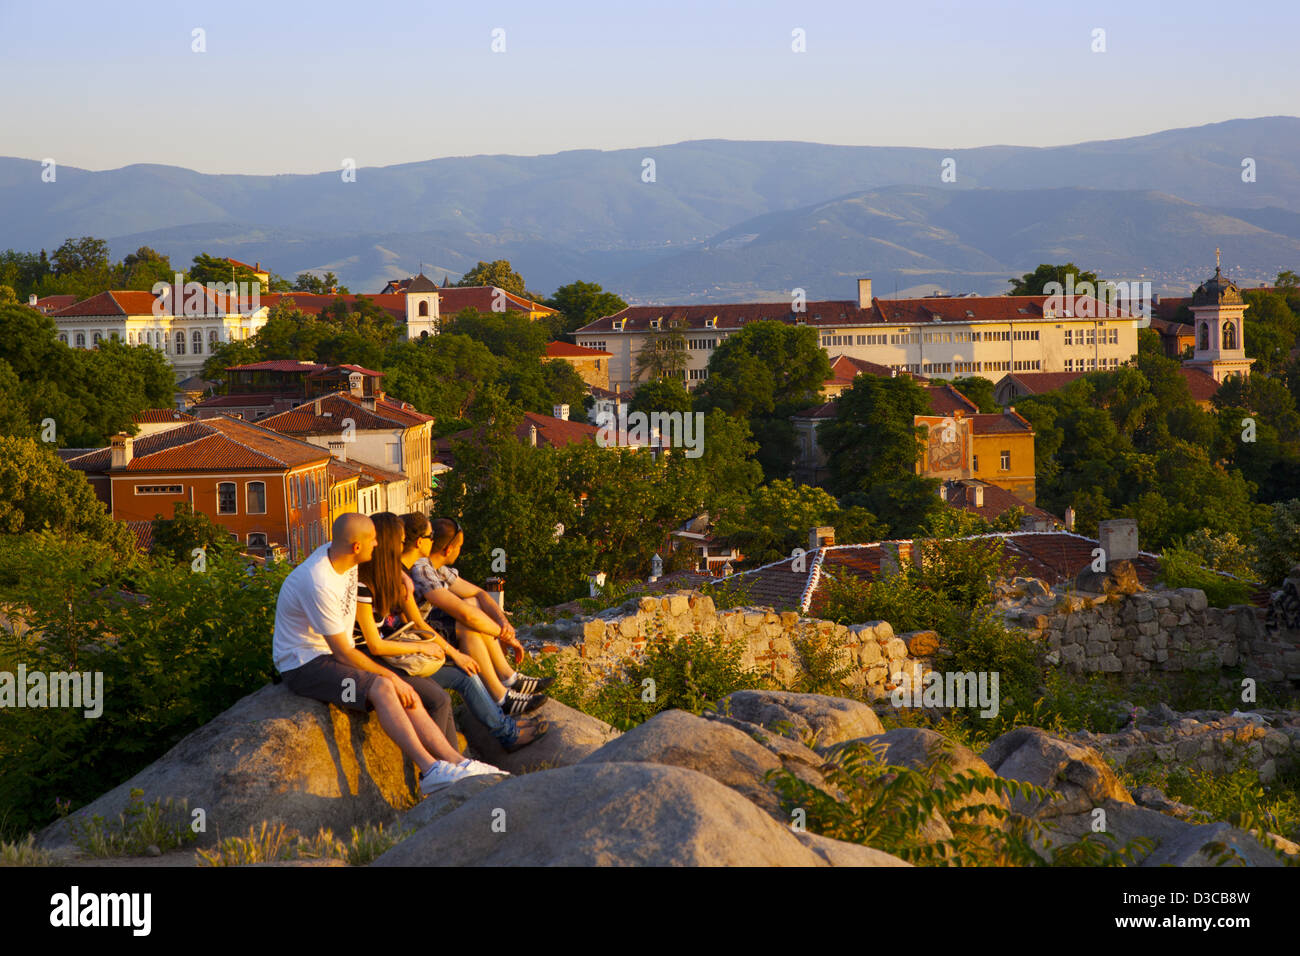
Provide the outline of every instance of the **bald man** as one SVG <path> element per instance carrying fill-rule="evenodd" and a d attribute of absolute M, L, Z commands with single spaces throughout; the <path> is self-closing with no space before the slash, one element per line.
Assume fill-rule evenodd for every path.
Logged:
<path fill-rule="evenodd" d="M 482 772 L 501 772 L 474 761 L 463 760 L 430 716 L 411 687 L 398 674 L 379 665 L 356 649 L 352 636 L 357 594 L 357 566 L 372 559 L 377 534 L 369 516 L 348 512 L 334 521 L 332 542 L 320 546 L 288 575 L 278 595 L 273 640 L 273 660 L 287 687 L 294 693 L 360 712 L 375 711 L 384 730 L 420 770 L 420 791 L 426 795 L 459 779 Z"/>

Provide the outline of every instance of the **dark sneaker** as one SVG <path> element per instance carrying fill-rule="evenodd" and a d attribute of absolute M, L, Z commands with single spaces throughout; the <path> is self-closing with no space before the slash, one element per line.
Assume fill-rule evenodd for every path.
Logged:
<path fill-rule="evenodd" d="M 504 713 L 509 716 L 516 717 L 532 711 L 541 706 L 547 698 L 546 694 L 529 695 L 521 694 L 512 689 L 508 689 L 505 701 L 502 702 L 501 707 Z"/>
<path fill-rule="evenodd" d="M 556 677 L 541 677 L 519 674 L 517 681 L 510 689 L 525 695 L 530 695 L 545 691 L 555 681 Z"/>
<path fill-rule="evenodd" d="M 504 747 L 507 753 L 513 753 L 535 742 L 545 735 L 549 729 L 549 724 L 544 720 L 539 720 L 535 722 L 521 723 L 518 736 L 514 744 Z"/>

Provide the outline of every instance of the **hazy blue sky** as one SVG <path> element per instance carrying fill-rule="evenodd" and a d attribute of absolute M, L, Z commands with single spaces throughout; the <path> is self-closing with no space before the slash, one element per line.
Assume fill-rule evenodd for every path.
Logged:
<path fill-rule="evenodd" d="M 1298 0 L 1059 2 L 1040 0 L 989 2 L 683 2 L 421 3 L 321 0 L 309 3 L 115 0 L 78 3 L 0 0 L 0 154 L 99 169 L 149 161 L 226 174 L 337 170 L 343 156 L 364 167 L 485 153 L 538 154 L 570 149 L 639 147 L 703 138 L 800 140 L 835 144 L 964 147 L 994 144 L 1049 145 L 1122 137 L 1243 117 L 1300 113 L 1300 71 L 1295 68 Z M 206 30 L 206 53 L 191 52 L 193 29 Z M 505 53 L 491 52 L 493 28 L 505 29 Z M 1091 52 L 1094 28 L 1105 29 L 1105 53 Z M 792 52 L 794 29 L 806 31 L 806 53 Z"/>

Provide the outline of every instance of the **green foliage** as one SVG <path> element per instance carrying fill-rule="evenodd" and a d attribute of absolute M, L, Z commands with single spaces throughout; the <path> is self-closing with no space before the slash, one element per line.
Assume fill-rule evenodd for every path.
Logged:
<path fill-rule="evenodd" d="M 1045 286 L 1051 282 L 1056 282 L 1064 287 L 1067 283 L 1067 277 L 1072 274 L 1076 288 L 1083 282 L 1090 282 L 1098 293 L 1098 278 L 1096 272 L 1083 272 L 1071 262 L 1061 265 L 1041 264 L 1031 273 L 1024 274 L 1021 278 L 1008 280 L 1012 287 L 1007 294 L 1013 296 L 1045 295 Z"/>
<path fill-rule="evenodd" d="M 624 661 L 622 673 L 604 682 L 596 682 L 576 663 L 560 673 L 550 658 L 544 662 L 543 671 L 551 671 L 561 678 L 549 690 L 553 698 L 626 731 L 665 710 L 678 709 L 697 714 L 714 706 L 718 700 L 737 690 L 765 686 L 767 679 L 743 667 L 744 642 L 717 636 L 706 636 L 697 632 L 674 638 L 660 635 L 649 642 L 644 659 Z"/>
<path fill-rule="evenodd" d="M 1258 771 L 1243 761 L 1237 768 L 1225 773 L 1186 767 L 1155 764 L 1123 775 L 1125 784 L 1131 788 L 1142 785 L 1155 786 L 1172 799 L 1206 813 L 1210 820 L 1225 821 L 1241 829 L 1275 833 L 1293 841 L 1300 841 L 1300 777 L 1294 771 L 1281 774 L 1269 785 L 1262 784 Z"/>
<path fill-rule="evenodd" d="M 531 297 L 526 289 L 524 280 L 511 266 L 509 260 L 495 260 L 491 263 L 479 261 L 476 266 L 467 271 L 457 283 L 456 287 L 495 286 L 522 297 Z"/>
<path fill-rule="evenodd" d="M 707 581 L 698 588 L 699 592 L 712 600 L 716 609 L 720 611 L 752 604 L 751 595 L 751 585 L 744 577 L 733 576 Z"/>
<path fill-rule="evenodd" d="M 173 516 L 170 520 L 157 515 L 153 521 L 153 554 L 160 557 L 166 557 L 179 564 L 190 565 L 195 558 L 194 549 L 203 549 L 206 559 L 234 559 L 239 551 L 239 544 L 232 539 L 228 531 L 205 513 L 193 511 L 188 502 L 175 502 L 173 510 Z"/>
<path fill-rule="evenodd" d="M 854 741 L 831 749 L 822 771 L 829 789 L 843 794 L 843 800 L 803 781 L 784 768 L 768 774 L 787 814 L 802 808 L 808 829 L 823 836 L 873 847 L 917 865 L 977 866 L 1019 866 L 1070 865 L 1119 866 L 1135 864 L 1152 847 L 1149 841 L 1136 841 L 1118 849 L 1094 838 L 1047 850 L 1047 839 L 1051 831 L 1030 819 L 1005 809 L 1004 799 L 1052 800 L 1057 794 L 1034 785 L 995 776 L 982 776 L 968 770 L 954 775 L 947 747 L 935 748 L 923 769 L 885 764 L 885 744 Z M 938 838 L 926 832 L 936 818 L 945 821 L 952 835 Z"/>
<path fill-rule="evenodd" d="M 763 564 L 788 558 L 795 547 L 807 548 L 809 528 L 832 525 L 838 532 L 841 525 L 852 533 L 845 536 L 846 541 L 853 538 L 872 540 L 884 529 L 869 512 L 861 508 L 843 511 L 834 497 L 822 489 L 781 479 L 777 479 L 755 489 L 742 509 L 719 517 L 715 524 L 717 533 L 740 550 L 748 562 Z"/>
<path fill-rule="evenodd" d="M 17 535 L 29 532 L 46 531 L 60 535 L 83 535 L 109 545 L 121 558 L 133 554 L 135 549 L 134 538 L 126 526 L 116 522 L 110 517 L 82 474 L 71 469 L 55 455 L 49 445 L 30 439 L 0 437 L 0 535 Z"/>
<path fill-rule="evenodd" d="M 909 377 L 886 378 L 864 375 L 856 378 L 852 386 L 840 395 L 837 404 L 837 418 L 818 427 L 818 441 L 828 456 L 831 476 L 828 485 L 837 495 L 868 491 L 879 484 L 904 480 L 915 476 L 917 463 L 923 451 L 924 427 L 914 426 L 915 415 L 930 415 L 930 399 L 926 390 Z"/>
<path fill-rule="evenodd" d="M 569 334 L 599 318 L 616 313 L 628 307 L 627 303 L 617 295 L 604 291 L 599 284 L 576 281 L 559 288 L 544 304 L 560 313 L 557 320 L 549 324 L 552 339 L 556 339 Z"/>
<path fill-rule="evenodd" d="M 1248 604 L 1252 589 L 1246 582 L 1227 577 L 1202 567 L 1199 556 L 1182 548 L 1172 547 L 1163 550 L 1160 561 L 1159 580 L 1171 588 L 1196 588 L 1205 592 L 1209 604 L 1214 607 L 1226 607 L 1236 604 Z"/>
<path fill-rule="evenodd" d="M 856 662 L 845 648 L 837 646 L 831 636 L 814 628 L 805 631 L 794 639 L 793 644 L 799 659 L 799 673 L 794 684 L 789 689 L 795 692 L 821 694 L 838 697 L 851 696 L 845 687 L 845 681 L 858 670 Z"/>
<path fill-rule="evenodd" d="M 0 757 L 6 770 L 0 778 L 0 817 L 17 833 L 40 826 L 52 819 L 56 798 L 82 804 L 104 793 L 160 756 L 182 738 L 267 682 L 272 669 L 268 649 L 279 587 L 289 569 L 275 564 L 250 574 L 242 562 L 209 558 L 203 574 L 169 562 L 124 564 L 113 552 L 91 540 L 43 534 L 11 538 L 0 552 L 0 614 L 23 621 L 29 629 L 0 629 L 0 669 L 54 672 L 98 672 L 103 675 L 102 714 L 90 720 L 72 708 L 0 709 Z"/>
<path fill-rule="evenodd" d="M 1292 567 L 1300 563 L 1300 499 L 1287 501 L 1274 503 L 1265 514 L 1264 520 L 1256 530 L 1254 544 L 1258 556 L 1256 567 L 1258 580 L 1272 586 L 1280 585 Z"/>
<path fill-rule="evenodd" d="M 994 381 L 978 376 L 970 376 L 954 379 L 951 386 L 975 403 L 979 408 L 980 413 L 990 414 L 1001 412 L 1001 407 L 994 397 Z"/>
<path fill-rule="evenodd" d="M 633 396 L 628 407 L 629 412 L 678 412 L 689 413 L 692 409 L 692 395 L 679 380 L 674 378 L 650 381 L 639 386 Z"/>
<path fill-rule="evenodd" d="M 96 814 L 88 821 L 74 820 L 71 825 L 72 841 L 87 855 L 97 858 L 128 856 L 144 856 L 151 845 L 165 853 L 197 839 L 190 826 L 187 801 L 183 800 L 177 805 L 170 797 L 164 802 L 158 799 L 147 805 L 143 801 L 143 790 L 133 788 L 126 807 L 115 824 Z"/>

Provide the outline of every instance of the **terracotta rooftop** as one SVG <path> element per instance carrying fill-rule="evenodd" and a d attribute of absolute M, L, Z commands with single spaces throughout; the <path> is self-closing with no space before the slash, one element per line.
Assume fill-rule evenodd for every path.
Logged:
<path fill-rule="evenodd" d="M 1060 372 L 1058 373 L 1010 373 L 999 381 L 999 385 L 1008 378 L 1019 384 L 1022 394 L 1036 395 L 1061 389 L 1084 376 L 1095 372 Z M 1200 369 L 1183 366 L 1177 370 L 1186 383 L 1194 401 L 1208 401 L 1217 391 L 1219 386 L 1212 376 Z"/>
<path fill-rule="evenodd" d="M 144 553 L 151 552 L 154 544 L 153 521 L 142 521 L 132 520 L 123 522 L 127 526 L 134 536 L 138 550 Z"/>
<path fill-rule="evenodd" d="M 979 482 L 983 487 L 983 505 L 977 507 L 974 482 L 953 481 L 945 484 L 945 500 L 952 507 L 960 509 L 990 521 L 994 521 L 1015 508 L 1021 508 L 1025 515 L 1052 521 L 1057 526 L 1062 526 L 1062 522 L 1049 512 L 1025 502 L 1009 491 L 986 482 Z"/>
<path fill-rule="evenodd" d="M 161 299 L 149 291 L 121 290 L 109 290 L 72 304 L 53 313 L 53 318 L 63 318 L 113 316 L 154 316 L 155 302 Z M 228 296 L 212 293 L 203 287 L 204 314 L 225 316 L 240 314 L 240 303 L 231 300 Z M 167 302 L 159 305 L 159 314 L 172 315 L 175 303 Z M 265 304 L 270 296 L 262 295 L 260 299 L 261 304 Z M 182 312 L 186 303 L 181 303 Z"/>
<path fill-rule="evenodd" d="M 549 358 L 585 358 L 592 359 L 612 356 L 611 352 L 579 346 L 564 342 L 553 341 L 547 343 L 545 354 Z"/>
<path fill-rule="evenodd" d="M 407 404 L 385 399 L 377 399 L 373 411 L 345 392 L 338 392 L 303 403 L 293 408 L 261 420 L 261 424 L 284 434 L 295 435 L 323 435 L 343 432 L 345 419 L 351 419 L 354 428 L 361 430 L 389 430 L 414 426 L 433 419 Z"/>
<path fill-rule="evenodd" d="M 438 290 L 440 316 L 445 319 L 464 309 L 473 309 L 481 313 L 491 313 L 495 311 L 493 303 L 499 301 L 504 304 L 506 311 L 519 311 L 556 314 L 556 310 L 494 286 L 474 286 L 470 287 L 443 287 Z"/>
<path fill-rule="evenodd" d="M 196 420 L 194 416 L 179 411 L 175 409 L 154 408 L 141 411 L 132 416 L 132 422 L 136 424 L 158 424 L 176 422 L 191 422 Z"/>
<path fill-rule="evenodd" d="M 192 407 L 196 409 L 206 409 L 217 408 L 270 406 L 283 397 L 277 393 L 249 393 L 241 394 L 214 396 L 195 403 Z"/>
<path fill-rule="evenodd" d="M 396 320 L 402 323 L 406 323 L 406 298 L 404 294 L 395 293 L 360 296 L 356 294 L 291 292 L 261 294 L 260 303 L 270 309 L 287 300 L 292 300 L 297 308 L 307 314 L 317 314 L 340 300 L 350 306 L 355 306 L 359 298 L 369 299 L 373 305 L 388 313 Z"/>
<path fill-rule="evenodd" d="M 226 371 L 262 371 L 318 373 L 328 370 L 331 366 L 310 361 L 299 360 L 279 359 L 226 367 Z"/>
<path fill-rule="evenodd" d="M 885 542 L 871 544 L 830 546 L 809 551 L 803 557 L 805 570 L 796 572 L 791 558 L 737 574 L 734 582 L 748 584 L 751 603 L 818 615 L 825 599 L 825 577 L 833 573 L 847 573 L 866 582 L 879 577 Z M 1012 532 L 978 536 L 967 540 L 988 541 L 991 547 L 1000 541 L 1004 546 L 1004 574 L 1039 577 L 1052 586 L 1073 579 L 1077 572 L 1091 563 L 1097 541 L 1069 532 Z M 1158 556 L 1142 551 L 1135 563 L 1141 583 L 1149 587 L 1155 580 Z M 911 547 L 912 541 L 900 542 Z"/>
<path fill-rule="evenodd" d="M 973 434 L 990 434 L 1032 432 L 1032 427 L 1027 420 L 1014 411 L 1009 410 L 1005 412 L 986 414 L 976 414 L 968 416 L 972 423 Z"/>
<path fill-rule="evenodd" d="M 219 416 L 190 423 L 132 441 L 133 457 L 124 470 L 128 472 L 201 472 L 217 470 L 284 470 L 329 459 L 327 450 L 282 435 L 260 426 L 225 416 Z M 111 471 L 111 447 L 97 450 L 68 462 L 71 468 L 92 473 L 106 473 Z"/>
<path fill-rule="evenodd" d="M 929 385 L 926 389 L 930 397 L 930 406 L 931 414 L 950 416 L 959 411 L 969 417 L 979 412 L 979 406 L 949 384 Z"/>

